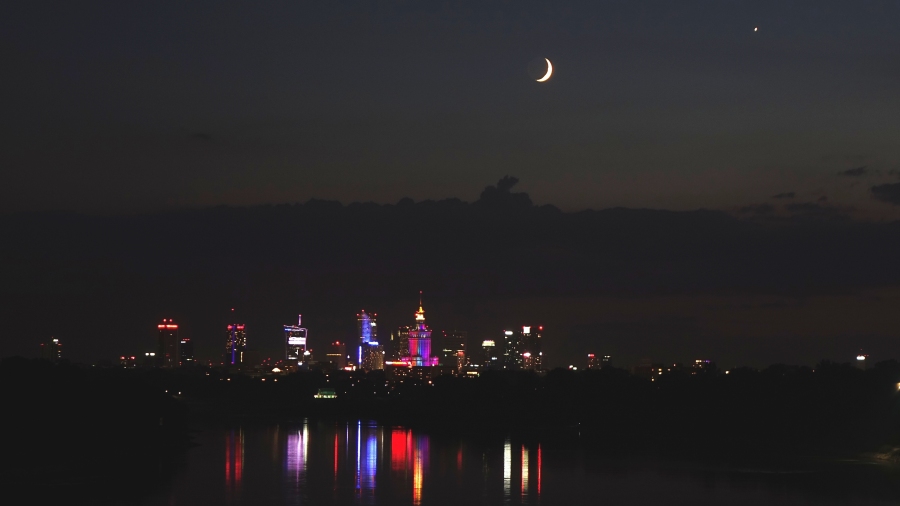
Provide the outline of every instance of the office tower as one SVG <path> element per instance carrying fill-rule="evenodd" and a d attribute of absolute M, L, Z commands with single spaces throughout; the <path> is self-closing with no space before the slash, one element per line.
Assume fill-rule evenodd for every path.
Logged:
<path fill-rule="evenodd" d="M 501 368 L 508 370 L 517 370 L 521 369 L 522 361 L 521 336 L 518 332 L 511 330 L 504 330 L 504 334 L 502 344 L 502 363 Z"/>
<path fill-rule="evenodd" d="M 856 367 L 866 371 L 869 356 L 866 354 L 864 354 L 861 349 L 860 352 L 856 357 Z"/>
<path fill-rule="evenodd" d="M 522 369 L 538 371 L 542 370 L 542 343 L 541 343 L 543 328 L 542 326 L 523 326 L 521 335 L 520 344 L 523 359 L 522 364 Z"/>
<path fill-rule="evenodd" d="M 383 346 L 376 342 L 371 342 L 366 344 L 362 345 L 362 354 L 359 368 L 367 372 L 377 370 L 384 370 L 384 353 Z"/>
<path fill-rule="evenodd" d="M 444 331 L 442 334 L 442 341 L 440 357 L 440 363 L 444 366 L 451 366 L 459 369 L 467 365 L 468 359 L 466 351 L 467 331 L 452 330 L 454 331 Z"/>
<path fill-rule="evenodd" d="M 338 369 L 344 369 L 347 365 L 347 358 L 346 344 L 337 341 L 330 344 L 326 352 L 326 360 Z"/>
<path fill-rule="evenodd" d="M 495 340 L 484 340 L 482 343 L 483 365 L 484 369 L 503 369 L 502 356 L 502 350 L 497 346 Z"/>
<path fill-rule="evenodd" d="M 601 363 L 599 359 L 595 354 L 591 353 L 587 355 L 588 357 L 587 369 L 592 370 L 601 369 Z"/>
<path fill-rule="evenodd" d="M 416 326 L 409 331 L 408 343 L 409 349 L 408 361 L 411 366 L 435 366 L 438 362 L 438 357 L 431 355 L 431 331 L 427 326 L 425 320 L 425 314 L 422 303 L 422 293 L 420 290 L 420 302 L 419 309 L 415 314 Z"/>
<path fill-rule="evenodd" d="M 612 367 L 611 356 L 609 355 L 605 355 L 602 357 L 601 364 L 601 368 L 604 369 L 611 367 Z"/>
<path fill-rule="evenodd" d="M 356 353 L 356 363 L 359 368 L 366 371 L 377 370 L 382 370 L 384 367 L 384 350 L 382 345 L 378 342 L 377 329 L 376 314 L 369 314 L 364 310 L 357 315 L 358 321 L 358 343 Z"/>
<path fill-rule="evenodd" d="M 409 357 L 409 334 L 412 329 L 410 326 L 401 326 L 394 332 L 392 332 L 390 342 L 390 355 L 393 360 L 400 360 L 404 357 Z"/>
<path fill-rule="evenodd" d="M 358 321 L 358 335 L 361 343 L 378 342 L 377 329 L 377 324 L 376 320 L 377 314 L 369 314 L 363 309 L 360 314 L 357 315 Z"/>
<path fill-rule="evenodd" d="M 541 335 L 543 330 L 543 326 L 523 326 L 521 331 L 504 330 L 502 369 L 511 370 L 532 370 L 539 371 L 542 367 Z"/>
<path fill-rule="evenodd" d="M 244 355 L 246 351 L 247 345 L 245 325 L 237 323 L 227 324 L 227 336 L 225 354 L 225 365 L 238 365 L 244 363 Z"/>
<path fill-rule="evenodd" d="M 55 363 L 59 361 L 61 357 L 61 344 L 58 338 L 52 338 L 46 343 L 41 343 L 41 358 Z"/>
<path fill-rule="evenodd" d="M 292 365 L 298 365 L 305 360 L 307 349 L 308 330 L 302 327 L 302 315 L 298 315 L 298 321 L 297 325 L 283 325 L 285 340 L 285 360 Z"/>
<path fill-rule="evenodd" d="M 180 365 L 183 366 L 193 365 L 195 363 L 194 348 L 192 341 L 189 338 L 183 337 L 180 340 Z"/>
<path fill-rule="evenodd" d="M 158 324 L 158 346 L 156 354 L 157 365 L 161 367 L 168 368 L 178 367 L 180 360 L 180 342 L 178 338 L 178 325 L 171 319 L 163 319 L 162 323 Z"/>

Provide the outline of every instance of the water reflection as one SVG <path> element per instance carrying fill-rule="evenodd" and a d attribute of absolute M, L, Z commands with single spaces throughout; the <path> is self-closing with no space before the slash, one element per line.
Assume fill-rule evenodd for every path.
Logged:
<path fill-rule="evenodd" d="M 225 433 L 225 492 L 226 500 L 230 503 L 237 500 L 240 500 L 241 486 L 243 475 L 244 443 L 244 437 L 243 429 L 234 429 Z"/>
<path fill-rule="evenodd" d="M 374 504 L 407 505 L 505 504 L 514 505 L 561 504 L 593 504 L 600 489 L 607 503 L 643 506 L 658 504 L 660 497 L 689 496 L 695 505 L 732 504 L 738 506 L 765 504 L 784 506 L 800 504 L 899 504 L 874 500 L 869 488 L 858 483 L 875 483 L 886 497 L 896 498 L 899 494 L 893 491 L 900 473 L 879 477 L 874 466 L 823 467 L 821 474 L 740 473 L 654 461 L 640 464 L 615 460 L 590 461 L 588 466 L 575 445 L 561 449 L 557 440 L 547 469 L 546 447 L 514 438 L 492 442 L 462 442 L 448 437 L 432 438 L 410 429 L 355 422 L 347 423 L 306 422 L 279 426 L 206 431 L 198 436 L 200 445 L 190 451 L 190 462 L 176 479 L 169 495 L 143 505 L 283 505 L 314 504 L 363 505 Z M 817 489 L 831 487 L 827 497 Z M 224 488 L 221 475 L 224 466 Z"/>
<path fill-rule="evenodd" d="M 247 488 L 245 476 L 248 470 L 255 476 L 266 476 L 266 467 L 274 463 L 282 478 L 279 494 L 287 504 L 328 502 L 342 504 L 411 504 L 416 506 L 446 499 L 448 485 L 458 494 L 463 487 L 483 481 L 486 491 L 499 485 L 496 474 L 501 464 L 495 452 L 492 460 L 480 451 L 464 453 L 462 444 L 447 451 L 447 446 L 432 456 L 430 436 L 404 428 L 388 428 L 360 421 L 344 424 L 304 422 L 296 425 L 279 426 L 263 431 L 249 432 L 258 439 L 247 439 L 243 428 L 225 431 L 225 503 L 240 504 L 258 499 L 258 493 Z M 507 440 L 502 445 L 502 496 L 505 503 L 529 504 L 540 495 L 541 449 Z M 454 478 L 452 486 L 447 484 L 448 470 Z M 434 465 L 436 483 L 430 482 Z"/>
<path fill-rule="evenodd" d="M 307 466 L 309 435 L 310 434 L 305 423 L 299 430 L 292 431 L 287 435 L 284 465 L 284 469 L 287 476 L 293 479 L 294 482 L 300 484 L 304 479 Z"/>

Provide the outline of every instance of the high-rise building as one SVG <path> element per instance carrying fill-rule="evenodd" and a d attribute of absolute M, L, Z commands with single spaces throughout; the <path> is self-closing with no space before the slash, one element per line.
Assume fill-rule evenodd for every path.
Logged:
<path fill-rule="evenodd" d="M 46 343 L 41 343 L 41 358 L 55 363 L 61 359 L 61 344 L 58 338 L 52 338 Z"/>
<path fill-rule="evenodd" d="M 171 319 L 163 319 L 162 323 L 158 324 L 158 345 L 156 355 L 157 365 L 166 368 L 173 368 L 178 366 L 180 361 L 180 341 L 178 338 L 178 325 Z"/>
<path fill-rule="evenodd" d="M 235 323 L 227 325 L 227 333 L 225 353 L 225 365 L 238 365 L 244 363 L 244 356 L 247 346 L 246 332 L 244 324 Z"/>
<path fill-rule="evenodd" d="M 601 367 L 600 357 L 597 356 L 593 353 L 589 353 L 588 358 L 587 369 L 592 370 L 600 369 Z"/>
<path fill-rule="evenodd" d="M 194 348 L 193 344 L 190 338 L 182 337 L 180 340 L 180 365 L 183 366 L 193 365 L 195 363 Z"/>
<path fill-rule="evenodd" d="M 415 314 L 416 326 L 409 331 L 408 343 L 409 349 L 408 361 L 413 367 L 420 366 L 434 366 L 438 364 L 438 357 L 431 354 L 431 329 L 427 327 L 425 320 L 425 314 L 422 303 L 422 293 L 420 290 L 420 302 L 419 309 Z"/>
<path fill-rule="evenodd" d="M 390 340 L 390 355 L 393 360 L 400 360 L 401 358 L 409 356 L 409 334 L 412 329 L 410 326 L 401 326 L 396 331 L 392 332 Z"/>
<path fill-rule="evenodd" d="M 326 352 L 326 360 L 338 369 L 344 369 L 347 365 L 347 358 L 346 344 L 337 341 L 330 344 Z"/>
<path fill-rule="evenodd" d="M 508 330 L 504 331 L 503 350 L 503 368 L 509 370 L 533 370 L 538 371 L 542 369 L 542 349 L 541 342 L 543 326 L 523 326 L 520 331 L 514 331 Z"/>
<path fill-rule="evenodd" d="M 359 368 L 365 371 L 384 370 L 384 353 L 383 346 L 376 342 L 371 342 L 366 344 L 362 345 L 362 359 Z"/>
<path fill-rule="evenodd" d="M 298 321 L 297 325 L 283 325 L 285 340 L 285 360 L 291 365 L 299 365 L 304 359 L 305 354 L 307 351 L 308 329 L 302 327 L 302 315 L 298 315 Z"/>
<path fill-rule="evenodd" d="M 495 340 L 484 340 L 482 343 L 483 365 L 484 369 L 503 369 L 503 364 L 502 360 L 503 356 L 501 348 L 497 346 Z"/>
<path fill-rule="evenodd" d="M 357 367 L 365 371 L 380 370 L 384 369 L 384 349 L 378 340 L 377 324 L 376 319 L 377 314 L 369 314 L 364 309 L 357 315 L 358 323 L 358 341 L 356 361 Z"/>
<path fill-rule="evenodd" d="M 539 371 L 543 369 L 542 350 L 542 340 L 543 326 L 523 326 L 522 330 L 523 342 L 523 356 L 530 353 L 530 358 L 529 363 L 525 364 L 525 369 Z"/>
<path fill-rule="evenodd" d="M 468 364 L 468 358 L 466 350 L 467 336 L 467 331 L 462 331 L 455 330 L 451 331 L 446 331 L 442 332 L 440 359 L 441 366 L 450 366 L 460 369 Z"/>

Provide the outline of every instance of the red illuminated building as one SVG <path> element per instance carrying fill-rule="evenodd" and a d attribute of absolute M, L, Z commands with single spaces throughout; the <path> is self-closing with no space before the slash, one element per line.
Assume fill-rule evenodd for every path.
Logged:
<path fill-rule="evenodd" d="M 171 319 L 163 319 L 162 323 L 158 324 L 158 349 L 156 354 L 157 364 L 159 367 L 170 368 L 177 367 L 180 362 L 180 342 L 178 338 L 178 325 Z"/>

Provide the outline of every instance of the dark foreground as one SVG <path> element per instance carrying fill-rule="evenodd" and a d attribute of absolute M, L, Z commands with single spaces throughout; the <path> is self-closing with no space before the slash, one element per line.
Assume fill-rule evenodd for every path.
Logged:
<path fill-rule="evenodd" d="M 815 369 L 773 367 L 761 372 L 743 370 L 700 376 L 668 375 L 653 383 L 618 370 L 576 372 L 559 370 L 541 376 L 525 373 L 487 374 L 477 379 L 442 377 L 429 382 L 388 383 L 382 374 L 302 373 L 284 376 L 252 377 L 202 369 L 172 371 L 85 368 L 8 358 L 0 366 L 6 416 L 3 456 L 7 463 L 2 485 L 47 497 L 118 503 L 152 497 L 176 497 L 175 503 L 203 503 L 180 496 L 179 481 L 207 466 L 211 477 L 246 472 L 246 487 L 264 486 L 253 474 L 276 472 L 282 486 L 296 445 L 312 445 L 301 468 L 315 474 L 330 469 L 332 502 L 352 503 L 348 476 L 353 467 L 359 482 L 364 465 L 376 466 L 371 476 L 382 492 L 370 494 L 372 502 L 416 503 L 407 485 L 391 485 L 393 473 L 424 480 L 420 501 L 439 505 L 443 499 L 536 503 L 535 461 L 542 464 L 541 479 L 560 487 L 554 501 L 586 501 L 589 493 L 580 482 L 611 480 L 606 490 L 627 495 L 628 487 L 617 487 L 616 472 L 634 486 L 635 500 L 624 504 L 646 504 L 642 481 L 673 489 L 683 476 L 720 483 L 773 483 L 805 490 L 807 477 L 817 490 L 835 486 L 834 497 L 898 500 L 892 466 L 856 459 L 861 454 L 897 444 L 900 424 L 899 366 L 890 361 L 865 372 L 837 364 L 821 364 Z M 229 496 L 234 504 L 280 504 L 301 492 L 281 491 L 277 500 L 259 502 L 257 494 Z M 335 388 L 338 399 L 317 401 L 312 395 L 321 387 Z M 448 482 L 450 475 L 473 495 L 465 497 Z M 851 494 L 854 486 L 868 487 L 865 496 Z M 728 492 L 719 500 L 741 503 Z M 238 465 L 237 454 L 252 461 Z M 498 486 L 490 475 L 503 474 Z M 291 485 L 306 494 L 314 489 Z M 191 434 L 188 424 L 204 430 Z M 222 483 L 208 485 L 221 493 Z"/>

